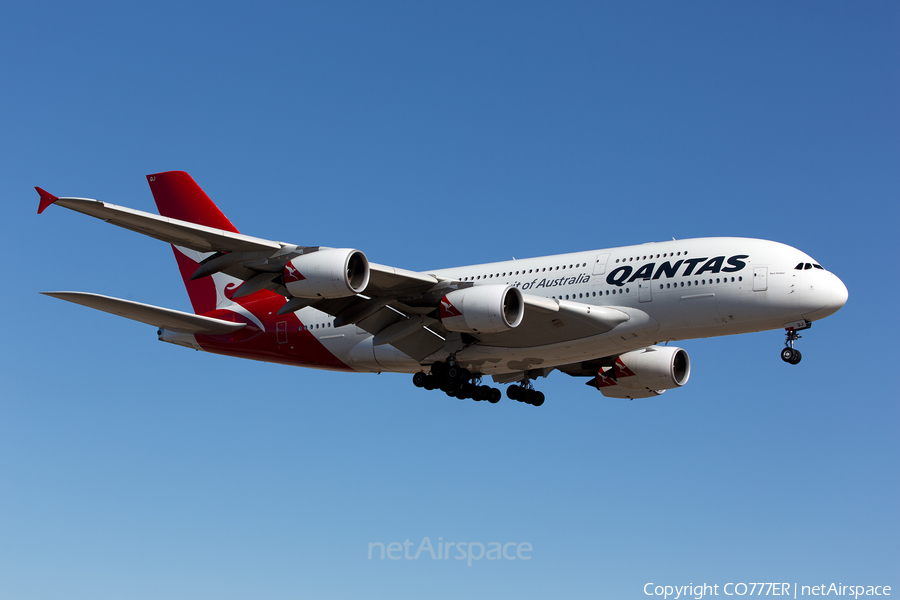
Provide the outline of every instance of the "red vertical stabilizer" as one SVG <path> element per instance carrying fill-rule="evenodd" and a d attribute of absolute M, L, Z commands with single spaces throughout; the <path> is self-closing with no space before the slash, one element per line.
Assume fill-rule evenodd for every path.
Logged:
<path fill-rule="evenodd" d="M 171 171 L 146 176 L 160 215 L 226 231 L 238 233 L 238 231 L 187 172 Z M 216 284 L 212 277 L 205 277 L 194 281 L 190 279 L 200 264 L 188 256 L 194 253 L 187 249 L 181 250 L 173 245 L 173 249 L 181 275 L 195 313 L 201 314 L 216 310 L 217 300 Z"/>
<path fill-rule="evenodd" d="M 171 171 L 147 176 L 148 181 L 160 215 L 231 232 L 238 233 L 238 231 L 192 178 L 188 173 L 180 171 Z"/>

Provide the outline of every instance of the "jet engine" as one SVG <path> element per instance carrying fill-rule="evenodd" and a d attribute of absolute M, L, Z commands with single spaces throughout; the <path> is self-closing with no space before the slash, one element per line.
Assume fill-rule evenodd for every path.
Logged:
<path fill-rule="evenodd" d="M 337 298 L 351 296 L 364 291 L 368 284 L 370 275 L 368 260 L 362 252 L 354 249 L 325 249 L 296 257 L 288 262 L 283 271 L 284 285 L 292 296 L 300 298 Z"/>
<path fill-rule="evenodd" d="M 667 389 L 680 387 L 687 383 L 690 375 L 690 360 L 686 351 L 680 348 L 665 346 L 649 346 L 649 347 L 625 353 L 618 357 L 614 366 L 601 368 L 596 378 L 589 383 L 596 386 L 604 396 L 618 398 L 646 398 L 660 395 Z"/>
<path fill-rule="evenodd" d="M 525 306 L 522 294 L 517 288 L 509 285 L 491 285 L 477 286 L 450 292 L 441 299 L 439 313 L 443 325 L 450 331 L 470 333 L 496 333 L 510 330 L 518 326 L 522 321 Z"/>

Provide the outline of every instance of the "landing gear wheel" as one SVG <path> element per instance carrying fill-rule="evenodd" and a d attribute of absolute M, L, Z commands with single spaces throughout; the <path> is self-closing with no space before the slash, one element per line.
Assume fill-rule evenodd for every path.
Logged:
<path fill-rule="evenodd" d="M 522 401 L 527 404 L 533 404 L 535 391 L 531 389 L 525 388 L 520 396 Z"/>
<path fill-rule="evenodd" d="M 507 388 L 506 394 L 508 398 L 514 400 L 518 400 L 519 394 L 521 388 L 516 385 L 512 385 Z"/>
<path fill-rule="evenodd" d="M 425 386 L 426 377 L 425 373 L 421 372 L 416 372 L 413 377 L 413 383 L 415 387 L 421 388 Z"/>
<path fill-rule="evenodd" d="M 543 393 L 539 391 L 536 391 L 532 403 L 533 406 L 540 406 L 544 403 L 545 397 Z"/>
<path fill-rule="evenodd" d="M 441 376 L 446 374 L 447 368 L 447 364 L 438 360 L 437 362 L 433 363 L 431 369 L 432 373 L 436 376 Z"/>
<path fill-rule="evenodd" d="M 424 379 L 423 388 L 430 391 L 435 389 L 435 383 L 433 375 L 426 375 Z"/>
<path fill-rule="evenodd" d="M 482 385 L 478 387 L 478 392 L 477 396 L 478 400 L 490 400 L 492 388 L 486 385 Z"/>
<path fill-rule="evenodd" d="M 490 388 L 490 395 L 488 400 L 491 404 L 495 404 L 499 402 L 502 396 L 500 390 L 496 388 Z"/>
<path fill-rule="evenodd" d="M 781 351 L 781 357 L 783 361 L 788 363 L 794 365 L 798 364 L 801 360 L 802 356 L 799 350 L 794 349 L 789 347 L 785 348 Z"/>

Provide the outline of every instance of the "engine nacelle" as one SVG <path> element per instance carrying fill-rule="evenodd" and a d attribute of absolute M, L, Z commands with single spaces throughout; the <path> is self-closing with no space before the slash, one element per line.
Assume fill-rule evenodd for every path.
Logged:
<path fill-rule="evenodd" d="M 362 252 L 352 249 L 325 249 L 296 257 L 288 262 L 283 271 L 284 285 L 292 296 L 300 298 L 337 298 L 351 296 L 364 291 L 368 284 L 370 275 L 368 260 Z"/>
<path fill-rule="evenodd" d="M 521 323 L 524 313 L 524 301 L 520 290 L 510 285 L 495 284 L 473 287 L 450 292 L 441 299 L 439 312 L 442 323 L 448 330 L 469 333 L 496 333 L 511 330 Z"/>
<path fill-rule="evenodd" d="M 690 375 L 690 360 L 686 350 L 677 347 L 661 346 L 651 346 L 646 348 L 625 353 L 617 358 L 614 368 L 615 372 L 608 368 L 601 370 L 594 382 L 599 390 L 607 397 L 622 398 L 643 398 L 661 395 L 666 390 L 680 387 L 687 383 Z"/>

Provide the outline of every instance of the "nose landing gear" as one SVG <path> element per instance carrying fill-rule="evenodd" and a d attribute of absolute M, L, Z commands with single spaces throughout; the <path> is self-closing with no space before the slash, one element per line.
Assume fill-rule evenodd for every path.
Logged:
<path fill-rule="evenodd" d="M 801 360 L 802 356 L 799 350 L 794 349 L 794 342 L 802 337 L 796 332 L 808 329 L 812 326 L 810 321 L 803 321 L 796 327 L 786 327 L 786 335 L 785 348 L 781 350 L 781 357 L 783 361 L 793 365 L 798 364 Z"/>

